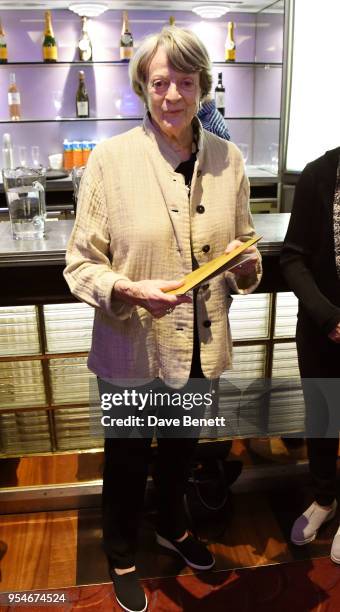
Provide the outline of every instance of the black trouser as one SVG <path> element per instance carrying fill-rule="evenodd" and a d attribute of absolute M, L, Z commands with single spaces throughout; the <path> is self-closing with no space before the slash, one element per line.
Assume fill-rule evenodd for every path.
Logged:
<path fill-rule="evenodd" d="M 138 531 L 143 507 L 146 483 L 150 459 L 152 438 L 116 438 L 105 438 L 104 456 L 105 460 L 103 478 L 102 510 L 103 516 L 103 545 L 111 566 L 123 569 L 134 566 L 138 540 Z M 158 437 L 157 453 L 154 468 L 153 476 L 155 484 L 158 516 L 156 529 L 160 534 L 172 539 L 180 538 L 185 532 L 187 525 L 184 504 L 184 495 L 198 439 L 197 437 L 175 438 Z M 196 329 L 190 378 L 204 378 L 201 368 Z"/>
<path fill-rule="evenodd" d="M 332 341 L 313 324 L 304 317 L 300 317 L 298 321 L 296 338 L 300 373 L 302 380 L 306 410 L 306 432 L 313 432 L 313 437 L 307 437 L 307 445 L 310 469 L 315 489 L 315 499 L 321 505 L 330 505 L 336 497 L 336 462 L 338 454 L 339 438 L 334 427 L 334 437 L 329 437 L 329 430 L 330 420 L 337 422 L 335 417 L 340 418 L 340 398 L 339 400 L 338 415 L 334 413 L 334 406 L 330 405 L 329 398 L 325 392 L 325 379 L 340 379 L 340 345 Z"/>

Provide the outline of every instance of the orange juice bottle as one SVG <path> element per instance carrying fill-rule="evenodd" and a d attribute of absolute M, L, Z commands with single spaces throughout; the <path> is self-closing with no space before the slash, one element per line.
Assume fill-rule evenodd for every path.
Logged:
<path fill-rule="evenodd" d="M 82 145 L 81 141 L 73 141 L 72 146 L 73 144 L 73 166 L 77 167 L 81 167 L 83 164 L 83 156 Z"/>
<path fill-rule="evenodd" d="M 65 170 L 71 170 L 73 167 L 73 154 L 72 143 L 66 140 L 64 140 L 63 147 L 63 165 Z"/>
<path fill-rule="evenodd" d="M 85 166 L 88 160 L 89 156 L 91 152 L 91 145 L 90 141 L 83 141 L 82 146 L 82 153 L 83 165 Z"/>

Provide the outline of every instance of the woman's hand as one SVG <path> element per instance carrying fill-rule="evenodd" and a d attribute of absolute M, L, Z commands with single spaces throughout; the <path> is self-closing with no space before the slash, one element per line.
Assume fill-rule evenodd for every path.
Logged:
<path fill-rule="evenodd" d="M 249 254 L 254 253 L 254 257 L 248 257 L 247 260 L 235 266 L 231 269 L 233 273 L 237 276 L 246 276 L 256 272 L 256 268 L 258 259 L 255 246 L 250 246 L 241 254 Z M 229 243 L 225 251 L 227 255 L 239 246 L 243 244 L 240 240 L 235 239 Z"/>
<path fill-rule="evenodd" d="M 114 286 L 114 295 L 119 299 L 127 303 L 144 307 L 154 318 L 160 318 L 172 312 L 176 306 L 182 303 L 191 303 L 192 299 L 188 296 L 184 295 L 180 296 L 173 295 L 169 295 L 163 290 L 177 289 L 183 285 L 185 281 L 166 281 L 161 279 L 153 280 L 144 280 L 135 282 L 121 279 L 116 282 Z"/>
<path fill-rule="evenodd" d="M 337 343 L 340 343 L 340 323 L 338 323 L 336 327 L 328 334 L 328 337 L 333 341 Z"/>

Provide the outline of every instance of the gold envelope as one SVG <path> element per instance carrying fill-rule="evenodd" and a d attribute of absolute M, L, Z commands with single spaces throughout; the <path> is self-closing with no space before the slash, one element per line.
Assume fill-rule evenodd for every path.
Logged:
<path fill-rule="evenodd" d="M 263 236 L 255 236 L 255 237 L 243 243 L 230 253 L 221 255 L 208 262 L 184 277 L 184 284 L 180 288 L 169 290 L 164 290 L 165 293 L 178 295 L 182 295 L 186 293 L 190 290 L 198 286 L 203 282 L 233 267 L 242 261 L 240 257 L 245 250 L 260 240 Z"/>

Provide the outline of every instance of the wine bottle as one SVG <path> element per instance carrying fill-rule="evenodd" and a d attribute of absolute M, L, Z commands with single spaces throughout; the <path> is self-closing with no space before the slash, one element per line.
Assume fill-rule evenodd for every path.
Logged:
<path fill-rule="evenodd" d="M 10 73 L 10 83 L 8 91 L 8 98 L 9 112 L 11 120 L 15 121 L 20 120 L 21 116 L 21 105 L 20 94 L 17 87 L 15 73 Z"/>
<path fill-rule="evenodd" d="M 45 11 L 45 26 L 43 44 L 43 58 L 44 62 L 52 63 L 53 62 L 57 62 L 58 56 L 57 45 L 52 26 L 51 15 L 51 11 Z"/>
<path fill-rule="evenodd" d="M 85 78 L 84 71 L 79 71 L 79 82 L 78 89 L 76 95 L 76 109 L 77 117 L 81 118 L 85 118 L 89 117 L 89 99 L 85 83 Z"/>
<path fill-rule="evenodd" d="M 224 118 L 225 112 L 225 88 L 222 81 L 222 72 L 218 73 L 218 82 L 216 87 L 215 88 L 215 101 L 217 110 L 221 113 Z"/>
<path fill-rule="evenodd" d="M 121 36 L 120 41 L 120 59 L 123 61 L 128 61 L 132 58 L 133 52 L 133 38 L 132 34 L 129 30 L 129 26 L 128 15 L 127 11 L 123 11 L 123 20 Z"/>
<path fill-rule="evenodd" d="M 78 45 L 79 60 L 86 62 L 92 61 L 92 46 L 88 31 L 88 24 L 86 16 L 82 16 L 82 33 Z"/>
<path fill-rule="evenodd" d="M 3 29 L 1 21 L 0 22 L 0 64 L 7 63 L 8 59 L 7 54 L 7 44 L 6 42 L 5 33 Z"/>
<path fill-rule="evenodd" d="M 236 46 L 234 38 L 234 22 L 228 22 L 227 27 L 228 25 L 228 29 L 227 36 L 225 46 L 225 61 L 227 62 L 236 60 Z"/>
<path fill-rule="evenodd" d="M 169 19 L 169 24 L 170 26 L 174 26 L 176 25 L 175 22 L 175 18 L 174 16 L 170 16 Z"/>

